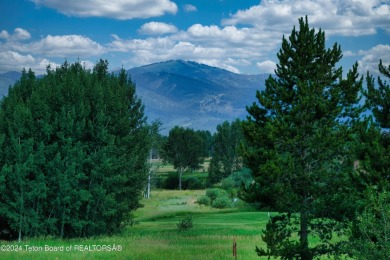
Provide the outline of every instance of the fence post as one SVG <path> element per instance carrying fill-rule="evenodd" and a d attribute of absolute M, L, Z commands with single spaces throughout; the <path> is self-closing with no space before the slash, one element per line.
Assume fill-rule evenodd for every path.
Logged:
<path fill-rule="evenodd" d="M 236 240 L 234 237 L 233 244 L 233 255 L 235 258 L 235 260 L 237 260 L 237 245 Z"/>

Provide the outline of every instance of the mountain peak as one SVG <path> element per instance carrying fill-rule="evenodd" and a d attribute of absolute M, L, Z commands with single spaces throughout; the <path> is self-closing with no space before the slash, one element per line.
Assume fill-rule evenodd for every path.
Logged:
<path fill-rule="evenodd" d="M 177 60 L 169 60 L 171 61 L 161 62 L 134 68 L 127 71 L 137 86 L 137 92 L 145 104 L 145 110 L 150 120 L 158 119 L 163 122 L 164 128 L 168 130 L 177 125 L 190 127 L 196 129 L 208 130 L 214 132 L 217 125 L 227 120 L 231 121 L 237 118 L 243 118 L 247 115 L 245 107 L 255 101 L 256 90 L 264 87 L 264 82 L 266 78 L 265 74 L 253 75 L 248 75 L 238 74 L 222 69 L 191 61 Z"/>
<path fill-rule="evenodd" d="M 215 133 L 216 126 L 227 120 L 230 121 L 247 116 L 246 107 L 256 100 L 256 90 L 264 89 L 264 83 L 268 75 L 263 74 L 251 75 L 236 74 L 232 72 L 192 61 L 176 60 L 172 60 L 134 68 L 127 71 L 132 80 L 136 85 L 137 94 L 142 100 L 145 106 L 145 113 L 150 120 L 158 119 L 163 123 L 164 135 L 173 127 L 177 126 L 190 127 L 197 130 L 208 130 Z M 22 74 L 18 72 L 7 72 L 0 75 L 0 99 L 8 93 L 8 87 L 14 84 Z"/>

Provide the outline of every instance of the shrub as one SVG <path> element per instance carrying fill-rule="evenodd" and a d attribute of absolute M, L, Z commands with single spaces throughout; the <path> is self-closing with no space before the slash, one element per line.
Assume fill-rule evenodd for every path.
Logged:
<path fill-rule="evenodd" d="M 205 196 L 201 196 L 196 202 L 197 203 L 200 205 L 204 205 L 209 206 L 211 203 L 211 199 L 207 196 L 203 195 Z"/>
<path fill-rule="evenodd" d="M 196 177 L 190 177 L 186 179 L 185 178 L 183 185 L 183 189 L 187 189 L 191 190 L 202 189 L 204 188 L 204 186 L 200 180 Z"/>
<path fill-rule="evenodd" d="M 180 232 L 181 231 L 186 231 L 192 228 L 193 226 L 193 220 L 191 215 L 188 215 L 188 216 L 181 220 L 177 225 L 177 226 Z"/>
<path fill-rule="evenodd" d="M 214 188 L 210 189 L 207 189 L 206 192 L 206 196 L 210 198 L 212 202 L 213 201 L 216 199 L 216 198 L 224 196 L 227 196 L 227 192 L 226 191 L 219 188 Z"/>
<path fill-rule="evenodd" d="M 221 188 L 228 191 L 231 190 L 236 187 L 236 185 L 233 179 L 229 177 L 224 179 L 221 182 Z"/>
<path fill-rule="evenodd" d="M 179 177 L 177 172 L 171 172 L 173 173 L 169 173 L 164 183 L 164 188 L 167 189 L 178 189 L 179 185 Z"/>
<path fill-rule="evenodd" d="M 212 207 L 220 209 L 227 208 L 228 208 L 232 207 L 232 203 L 230 198 L 228 196 L 224 195 L 225 196 L 217 197 L 214 201 L 213 200 Z"/>
<path fill-rule="evenodd" d="M 222 180 L 222 184 L 221 182 L 223 188 L 240 188 L 242 184 L 242 183 L 247 187 L 249 186 L 253 179 L 253 178 L 249 169 L 248 168 L 244 168 L 240 171 L 234 172 L 228 177 Z"/>

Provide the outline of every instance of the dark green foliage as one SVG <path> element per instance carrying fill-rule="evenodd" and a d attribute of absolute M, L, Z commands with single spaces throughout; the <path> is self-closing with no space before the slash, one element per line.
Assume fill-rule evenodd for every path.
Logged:
<path fill-rule="evenodd" d="M 173 164 L 174 168 L 178 170 L 179 174 L 179 189 L 182 190 L 182 176 L 183 172 L 187 169 L 198 169 L 203 161 L 205 153 L 204 143 L 202 137 L 193 130 L 180 127 L 177 126 L 170 130 L 168 138 L 166 142 L 163 147 L 163 159 L 168 162 Z"/>
<path fill-rule="evenodd" d="M 212 156 L 212 144 L 213 146 L 212 139 L 213 139 L 211 134 L 210 131 L 204 130 L 197 130 L 196 133 L 201 137 L 202 141 L 203 153 L 203 157 L 207 158 L 208 157 Z"/>
<path fill-rule="evenodd" d="M 335 66 L 342 56 L 340 48 L 336 43 L 330 49 L 326 49 L 324 32 L 310 29 L 307 19 L 300 18 L 299 23 L 299 30 L 293 29 L 289 39 L 283 37 L 282 46 L 278 54 L 279 63 L 275 71 L 277 78 L 271 76 L 267 79 L 265 91 L 257 92 L 258 102 L 247 108 L 250 115 L 243 123 L 243 130 L 246 142 L 242 150 L 245 165 L 251 169 L 254 182 L 240 193 L 241 198 L 247 202 L 258 203 L 262 207 L 288 213 L 299 213 L 299 259 L 311 259 L 319 255 L 333 252 L 324 250 L 330 242 L 328 233 L 336 229 L 336 222 L 328 221 L 335 224 L 327 230 L 313 224 L 318 219 L 342 220 L 347 218 L 351 211 L 345 209 L 345 198 L 350 196 L 351 185 L 348 181 L 348 174 L 352 169 L 354 159 L 351 150 L 353 142 L 351 125 L 357 120 L 361 111 L 358 106 L 359 98 L 358 94 L 362 86 L 362 81 L 357 72 L 357 63 L 347 74 L 346 78 L 342 79 L 342 69 Z M 309 235 L 318 236 L 321 242 L 314 247 L 309 247 L 308 240 Z M 281 247 L 290 247 L 288 241 L 281 243 Z M 332 205 L 331 211 L 328 205 Z"/>
<path fill-rule="evenodd" d="M 184 178 L 183 185 L 183 189 L 187 190 L 196 190 L 203 189 L 204 187 L 203 183 L 196 177 L 192 176 L 193 177 L 189 177 L 185 179 Z"/>
<path fill-rule="evenodd" d="M 218 188 L 210 188 L 212 189 L 207 189 L 206 192 L 206 196 L 210 198 L 212 202 L 219 197 L 226 196 L 227 196 L 227 192 L 225 190 Z"/>
<path fill-rule="evenodd" d="M 19 238 L 46 235 L 61 237 L 84 237 L 102 234 L 111 234 L 120 230 L 130 219 L 130 213 L 139 207 L 139 197 L 145 183 L 147 168 L 146 161 L 150 147 L 142 102 L 135 96 L 135 86 L 128 80 L 124 69 L 117 76 L 108 73 L 108 63 L 100 60 L 92 71 L 85 70 L 80 63 L 71 64 L 65 63 L 55 70 L 48 68 L 47 75 L 37 79 L 32 71 L 23 71 L 21 79 L 9 91 L 9 95 L 2 100 L 0 111 L 0 218 L 7 223 L 13 232 L 17 232 Z"/>
<path fill-rule="evenodd" d="M 179 185 L 179 177 L 177 173 L 173 172 L 172 172 L 170 173 L 169 173 L 166 179 L 165 179 L 163 188 L 168 189 L 178 189 Z"/>
<path fill-rule="evenodd" d="M 267 250 L 260 248 L 256 247 L 256 253 L 260 256 L 268 256 L 269 258 L 272 256 L 277 257 L 281 257 L 281 259 L 299 259 L 299 242 L 292 239 L 292 234 L 297 232 L 297 226 L 293 224 L 291 220 L 291 216 L 286 214 L 279 214 L 281 215 L 274 216 L 270 218 L 266 226 L 266 230 L 263 230 L 262 240 L 266 242 L 267 246 Z"/>
<path fill-rule="evenodd" d="M 204 205 L 209 206 L 211 204 L 211 200 L 208 196 L 204 195 L 205 196 L 201 196 L 196 202 L 197 203 L 200 205 Z"/>
<path fill-rule="evenodd" d="M 181 231 L 185 231 L 189 230 L 193 228 L 193 220 L 191 215 L 189 215 L 187 216 L 178 223 L 177 226 L 180 232 Z"/>
<path fill-rule="evenodd" d="M 233 207 L 232 206 L 232 202 L 230 198 L 226 195 L 220 197 L 218 197 L 213 201 L 212 206 L 212 207 L 220 209 L 227 208 Z"/>
<path fill-rule="evenodd" d="M 372 76 L 367 71 L 367 91 L 363 91 L 366 98 L 366 107 L 372 110 L 375 120 L 368 119 L 363 121 L 357 125 L 357 134 L 358 144 L 355 149 L 357 156 L 354 167 L 355 171 L 352 177 L 357 188 L 363 195 L 359 198 L 361 202 L 357 208 L 357 217 L 352 224 L 351 233 L 349 244 L 350 254 L 357 259 L 388 259 L 390 256 L 390 231 L 389 227 L 390 211 L 390 135 L 388 129 L 390 126 L 390 120 L 389 116 L 390 108 L 390 87 L 388 82 L 378 77 L 376 85 Z M 390 66 L 386 68 L 380 59 L 379 66 L 379 70 L 382 75 L 389 79 L 390 77 Z"/>
<path fill-rule="evenodd" d="M 371 75 L 367 71 L 367 89 L 364 93 L 367 99 L 366 102 L 367 107 L 371 108 L 374 116 L 381 127 L 386 128 L 390 128 L 390 86 L 388 82 L 380 77 L 377 78 L 378 88 L 376 88 L 375 81 Z M 386 68 L 382 63 L 380 59 L 379 68 L 380 73 L 384 76 L 389 80 L 390 78 L 390 65 Z"/>
<path fill-rule="evenodd" d="M 240 188 L 244 188 L 249 187 L 249 186 L 252 182 L 252 176 L 249 169 L 248 168 L 244 168 L 240 171 L 234 172 L 229 176 L 221 181 L 221 185 L 220 187 L 226 191 L 227 191 L 229 198 L 233 199 L 238 197 L 237 196 L 238 192 Z"/>
<path fill-rule="evenodd" d="M 383 131 L 371 122 L 373 121 L 369 119 L 356 124 L 356 137 L 357 143 L 355 146 L 356 160 L 354 163 L 355 172 L 351 176 L 357 189 L 362 192 L 368 187 L 375 187 L 379 190 L 390 190 L 390 136 L 389 132 Z"/>
<path fill-rule="evenodd" d="M 247 187 L 251 184 L 252 180 L 252 175 L 249 169 L 247 168 L 243 168 L 239 171 L 233 172 L 231 175 L 221 181 L 222 188 L 226 190 L 233 188 Z"/>
<path fill-rule="evenodd" d="M 357 157 L 355 164 L 356 173 L 353 177 L 358 188 L 363 191 L 368 187 L 375 187 L 381 190 L 390 190 L 390 131 L 385 128 L 390 128 L 390 120 L 389 116 L 390 104 L 390 85 L 380 77 L 377 78 L 378 86 L 371 75 L 367 72 L 367 91 L 363 91 L 366 98 L 365 106 L 373 112 L 375 120 L 367 119 L 356 125 L 357 138 L 357 144 L 355 148 Z M 379 71 L 390 80 L 390 67 L 386 68 L 380 60 L 379 67 Z"/>
<path fill-rule="evenodd" d="M 228 194 L 225 190 L 218 188 L 212 188 L 206 190 L 206 197 L 209 199 L 203 198 L 201 196 L 201 201 L 197 203 L 201 204 L 210 205 L 215 208 L 220 208 L 220 209 L 224 208 L 228 208 L 232 207 L 232 202 L 231 198 L 229 198 Z"/>
<path fill-rule="evenodd" d="M 241 161 L 238 153 L 238 149 L 243 138 L 241 126 L 241 122 L 237 119 L 237 120 L 230 123 L 226 121 L 220 125 L 217 126 L 217 131 L 213 137 L 213 153 L 211 161 L 209 167 L 209 176 L 208 178 L 210 183 L 213 184 L 217 183 L 230 175 L 235 171 L 240 170 L 242 162 Z"/>
<path fill-rule="evenodd" d="M 358 215 L 357 220 L 354 224 L 352 231 L 354 231 L 350 239 L 350 254 L 357 259 L 389 259 L 390 257 L 390 200 L 390 193 L 386 191 L 378 193 L 374 190 L 370 190 L 368 193 L 368 197 L 367 202 L 362 213 Z"/>

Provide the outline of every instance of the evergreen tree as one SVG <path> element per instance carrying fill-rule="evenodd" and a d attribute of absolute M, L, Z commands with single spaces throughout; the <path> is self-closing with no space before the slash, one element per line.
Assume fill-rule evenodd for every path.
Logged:
<path fill-rule="evenodd" d="M 67 62 L 54 70 L 48 67 L 47 74 L 37 79 L 32 71 L 22 73 L 21 80 L 10 89 L 9 95 L 2 100 L 0 111 L 0 188 L 2 192 L 0 198 L 0 217 L 19 238 L 43 235 L 62 237 L 82 237 L 113 233 L 119 230 L 128 222 L 131 212 L 139 207 L 139 200 L 146 180 L 147 166 L 146 160 L 149 152 L 151 143 L 141 101 L 135 94 L 135 86 L 127 78 L 126 72 L 122 69 L 118 76 L 108 73 L 108 62 L 100 60 L 92 71 L 84 69 L 80 63 L 68 64 Z"/>
<path fill-rule="evenodd" d="M 388 82 L 384 80 L 379 76 L 377 77 L 378 88 L 375 87 L 375 81 L 373 77 L 367 71 L 367 89 L 364 93 L 366 97 L 366 103 L 367 107 L 371 108 L 375 118 L 382 128 L 390 128 L 390 86 Z M 387 68 L 383 64 L 381 59 L 379 65 L 379 72 L 384 76 L 390 80 L 390 64 Z"/>
<path fill-rule="evenodd" d="M 379 75 L 376 84 L 372 76 L 367 71 L 367 89 L 364 93 L 366 100 L 365 106 L 373 112 L 374 119 L 370 116 L 355 126 L 357 134 L 356 135 L 357 142 L 355 147 L 356 157 L 354 164 L 355 172 L 351 176 L 356 188 L 360 195 L 357 199 L 359 202 L 356 207 L 357 215 L 353 222 L 351 235 L 349 243 L 352 255 L 359 259 L 375 258 L 376 259 L 387 259 L 390 245 L 390 239 L 388 235 L 389 229 L 389 225 L 388 221 L 389 217 L 390 187 L 390 156 L 389 109 L 390 87 Z M 390 78 L 390 65 L 387 69 L 380 60 L 379 65 L 379 71 L 388 78 Z"/>
<path fill-rule="evenodd" d="M 208 176 L 210 183 L 217 183 L 223 179 L 231 175 L 233 171 L 240 170 L 241 164 L 240 158 L 238 153 L 238 149 L 241 142 L 243 138 L 242 134 L 241 123 L 238 119 L 230 123 L 226 121 L 221 124 L 217 126 L 217 131 L 213 137 L 213 155 L 210 163 L 209 170 L 209 176 Z"/>
<path fill-rule="evenodd" d="M 369 188 L 368 195 L 368 199 L 362 213 L 358 214 L 356 221 L 353 225 L 352 233 L 349 246 L 351 251 L 350 254 L 356 259 L 390 259 L 390 227 L 389 223 L 390 215 L 390 196 L 389 191 L 376 191 Z"/>
<path fill-rule="evenodd" d="M 357 169 L 359 173 L 360 181 L 363 181 L 366 186 L 373 186 L 383 190 L 390 190 L 390 131 L 390 84 L 379 76 L 377 77 L 377 86 L 372 76 L 367 71 L 367 90 L 363 92 L 366 97 L 366 107 L 372 111 L 376 124 L 372 124 L 369 120 L 366 124 L 369 125 L 360 129 L 360 135 L 358 154 Z M 390 79 L 390 65 L 386 68 L 380 59 L 379 66 L 380 73 L 388 79 Z M 366 130 L 368 127 L 369 131 Z"/>
<path fill-rule="evenodd" d="M 350 155 L 349 149 L 351 137 L 350 126 L 359 116 L 358 102 L 362 81 L 357 72 L 357 63 L 343 80 L 342 76 L 342 68 L 336 68 L 336 64 L 343 57 L 339 45 L 335 44 L 329 50 L 325 46 L 325 34 L 321 29 L 317 32 L 313 29 L 309 29 L 309 25 L 307 19 L 299 18 L 299 31 L 293 28 L 290 38 L 283 37 L 282 46 L 277 55 L 279 62 L 275 71 L 277 77 L 270 76 L 266 81 L 266 89 L 256 94 L 259 104 L 255 103 L 247 109 L 250 116 L 243 123 L 243 129 L 246 145 L 243 149 L 244 162 L 252 171 L 254 182 L 248 189 L 244 189 L 241 196 L 244 200 L 257 203 L 261 206 L 287 213 L 288 222 L 293 213 L 299 213 L 298 229 L 299 241 L 294 240 L 291 232 L 278 233 L 283 236 L 276 247 L 267 241 L 268 250 L 258 249 L 258 254 L 280 256 L 285 259 L 311 259 L 317 255 L 333 252 L 337 249 L 330 242 L 337 221 L 343 219 L 344 207 L 349 188 L 346 171 L 352 168 L 353 159 Z M 322 242 L 313 247 L 309 247 L 308 239 L 309 235 L 318 236 Z M 275 223 L 281 221 L 274 219 Z"/>
<path fill-rule="evenodd" d="M 179 191 L 182 187 L 182 176 L 183 172 L 187 169 L 198 169 L 203 161 L 204 159 L 204 146 L 202 138 L 194 130 L 177 126 L 170 130 L 168 138 L 165 144 L 163 149 L 164 151 L 163 156 L 164 160 L 168 162 L 173 164 L 174 168 L 178 170 L 179 176 Z"/>

